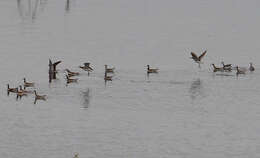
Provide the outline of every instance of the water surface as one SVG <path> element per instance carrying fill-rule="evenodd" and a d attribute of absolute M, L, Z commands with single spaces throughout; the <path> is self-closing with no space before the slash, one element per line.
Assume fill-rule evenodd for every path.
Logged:
<path fill-rule="evenodd" d="M 260 135 L 259 123 L 260 119 L 259 97 L 260 93 L 259 53 L 259 2 L 255 0 L 247 1 L 207 1 L 201 0 L 193 1 L 167 0 L 161 1 L 149 0 L 69 0 L 0 0 L 0 51 L 1 73 L 0 86 L 2 90 L 0 96 L 1 101 L 0 108 L 0 156 L 8 158 L 18 158 L 22 157 L 33 158 L 57 158 L 72 157 L 75 152 L 79 153 L 79 157 L 100 158 L 156 158 L 160 157 L 167 158 L 175 157 L 186 158 L 218 158 L 259 157 Z M 6 95 L 6 83 L 13 87 L 22 84 L 24 76 L 29 81 L 35 81 L 38 94 L 46 94 L 49 98 L 45 101 L 38 100 L 35 105 L 33 94 L 17 100 L 14 94 Z M 256 68 L 255 72 L 236 77 L 235 72 L 228 74 L 213 74 L 209 64 L 214 63 L 219 65 L 221 61 L 248 68 L 249 62 L 253 62 Z M 48 59 L 63 61 L 59 66 L 58 80 L 48 84 Z M 79 83 L 66 85 L 64 73 L 65 68 L 80 72 Z M 208 51 L 201 69 L 189 57 L 191 51 L 199 53 L 207 49 Z M 117 68 L 113 81 L 104 84 L 104 64 Z M 85 62 L 91 62 L 95 71 L 89 75 L 77 67 Z M 148 77 L 145 72 L 147 64 L 160 69 L 159 74 L 152 74 Z"/>

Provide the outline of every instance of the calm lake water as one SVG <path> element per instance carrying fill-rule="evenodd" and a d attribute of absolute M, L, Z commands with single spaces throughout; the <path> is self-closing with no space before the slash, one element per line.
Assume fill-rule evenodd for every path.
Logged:
<path fill-rule="evenodd" d="M 260 2 L 256 0 L 245 1 L 239 0 L 227 0 L 212 1 L 198 0 L 194 1 L 180 0 L 69 0 L 0 0 L 0 71 L 1 75 L 0 84 L 1 91 L 0 98 L 0 157 L 9 158 L 71 158 L 75 153 L 79 153 L 80 158 L 239 158 L 253 158 L 260 157 L 260 72 L 258 71 L 260 58 L 259 29 Z M 38 101 L 34 105 L 34 96 L 30 95 L 17 100 L 14 94 L 7 95 L 5 85 L 9 83 L 12 88 L 22 84 L 24 77 L 36 83 L 35 88 L 39 94 L 47 95 L 47 101 Z M 236 77 L 235 72 L 227 73 L 213 73 L 210 64 L 220 65 L 221 61 L 248 68 L 249 62 L 253 63 L 257 71 Z M 58 67 L 59 71 L 57 80 L 50 84 L 48 82 L 48 59 L 63 61 Z M 78 83 L 66 85 L 64 69 L 81 72 Z M 198 53 L 208 50 L 201 68 L 189 58 L 191 50 Z M 104 83 L 104 64 L 117 68 L 112 82 Z M 85 62 L 90 62 L 95 70 L 89 75 L 77 67 Z M 145 72 L 147 64 L 160 69 L 159 74 L 153 74 L 148 77 Z"/>

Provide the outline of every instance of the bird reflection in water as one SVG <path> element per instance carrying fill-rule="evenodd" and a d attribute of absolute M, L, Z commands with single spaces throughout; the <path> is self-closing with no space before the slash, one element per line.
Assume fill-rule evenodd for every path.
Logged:
<path fill-rule="evenodd" d="M 65 9 L 67 13 L 70 11 L 70 0 L 66 0 L 66 5 Z"/>
<path fill-rule="evenodd" d="M 82 92 L 83 102 L 83 108 L 86 109 L 89 107 L 90 101 L 90 89 L 88 88 L 87 90 Z"/>
<path fill-rule="evenodd" d="M 28 19 L 34 20 L 36 17 L 39 6 L 42 11 L 44 7 L 47 3 L 47 0 L 17 0 L 17 3 L 18 11 L 20 15 L 23 20 Z"/>
<path fill-rule="evenodd" d="M 203 90 L 202 81 L 199 79 L 195 79 L 197 80 L 192 81 L 191 85 L 190 90 L 189 89 L 191 99 L 194 100 L 199 96 L 202 96 L 203 94 Z"/>

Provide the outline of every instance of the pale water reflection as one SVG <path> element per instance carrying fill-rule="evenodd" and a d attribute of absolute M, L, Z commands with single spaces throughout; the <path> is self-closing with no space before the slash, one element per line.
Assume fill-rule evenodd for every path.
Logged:
<path fill-rule="evenodd" d="M 36 17 L 38 13 L 39 7 L 39 5 L 45 4 L 42 2 L 40 2 L 44 0 L 17 0 L 17 3 L 18 11 L 20 15 L 20 17 L 24 20 L 29 19 L 34 20 Z"/>
<path fill-rule="evenodd" d="M 194 79 L 196 80 L 192 81 L 189 92 L 190 92 L 190 96 L 192 100 L 197 100 L 195 99 L 203 97 L 203 86 L 202 82 L 200 78 L 197 78 L 199 79 Z"/>
<path fill-rule="evenodd" d="M 90 96 L 91 98 L 90 94 L 90 90 L 88 87 L 87 90 L 82 92 L 83 106 L 83 108 L 87 109 L 89 107 L 90 103 Z"/>

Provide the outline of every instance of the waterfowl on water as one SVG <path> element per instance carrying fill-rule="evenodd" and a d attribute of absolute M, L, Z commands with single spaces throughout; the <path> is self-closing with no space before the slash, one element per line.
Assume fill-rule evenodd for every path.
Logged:
<path fill-rule="evenodd" d="M 193 59 L 197 64 L 198 62 L 199 66 L 200 68 L 200 64 L 203 62 L 201 62 L 202 58 L 206 55 L 207 51 L 206 49 L 199 57 L 193 52 L 191 52 L 191 57 L 192 55 L 191 59 Z"/>
<path fill-rule="evenodd" d="M 105 72 L 104 80 L 107 81 L 112 81 L 112 76 L 107 76 L 107 73 Z"/>
<path fill-rule="evenodd" d="M 11 88 L 10 89 L 9 84 L 7 84 L 7 90 L 8 92 L 17 93 L 18 92 L 18 88 Z"/>
<path fill-rule="evenodd" d="M 224 64 L 223 60 L 221 63 L 223 65 L 223 69 L 224 68 L 232 67 L 232 64 Z"/>
<path fill-rule="evenodd" d="M 91 70 L 92 72 L 93 70 L 94 69 L 90 67 L 90 63 L 84 63 L 84 66 Z"/>
<path fill-rule="evenodd" d="M 84 63 L 84 66 L 80 66 L 78 67 L 84 70 L 89 72 L 93 71 L 93 68 L 90 67 L 90 63 Z"/>
<path fill-rule="evenodd" d="M 114 73 L 114 69 L 116 68 L 108 68 L 107 64 L 106 66 L 105 64 L 105 73 Z"/>
<path fill-rule="evenodd" d="M 148 75 L 150 73 L 158 73 L 158 70 L 160 69 L 152 69 L 151 70 L 150 65 L 147 65 L 147 71 Z"/>
<path fill-rule="evenodd" d="M 253 63 L 250 63 L 249 71 L 251 71 L 251 72 L 255 70 L 254 66 L 253 68 Z"/>
<path fill-rule="evenodd" d="M 236 66 L 237 74 L 236 72 L 237 75 L 241 74 L 245 74 L 245 70 L 242 70 L 238 68 L 240 67 Z"/>
<path fill-rule="evenodd" d="M 76 76 L 80 75 L 79 74 L 79 72 L 73 72 L 68 69 L 65 69 L 65 70 L 67 73 L 69 77 Z"/>
<path fill-rule="evenodd" d="M 25 90 L 25 86 L 23 90 L 21 84 L 19 87 L 21 92 L 26 93 L 26 94 L 29 93 L 33 93 L 33 91 L 27 90 Z"/>
<path fill-rule="evenodd" d="M 77 82 L 79 80 L 77 79 L 73 79 L 71 78 L 67 75 L 66 74 L 67 84 L 70 83 Z"/>
<path fill-rule="evenodd" d="M 73 158 L 79 158 L 79 154 L 77 153 L 75 153 Z"/>
<path fill-rule="evenodd" d="M 211 64 L 213 67 L 213 72 L 217 72 L 218 71 L 223 72 L 225 70 L 221 67 L 216 67 L 215 64 Z"/>
<path fill-rule="evenodd" d="M 24 78 L 24 87 L 34 87 L 34 83 L 32 82 L 26 82 L 26 78 Z"/>
<path fill-rule="evenodd" d="M 35 98 L 35 100 L 46 100 L 46 95 L 38 95 L 36 91 L 37 90 L 34 90 Z"/>
<path fill-rule="evenodd" d="M 22 91 L 18 91 L 16 92 L 17 96 L 17 99 L 23 97 L 23 96 L 27 96 L 27 94 Z"/>

